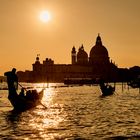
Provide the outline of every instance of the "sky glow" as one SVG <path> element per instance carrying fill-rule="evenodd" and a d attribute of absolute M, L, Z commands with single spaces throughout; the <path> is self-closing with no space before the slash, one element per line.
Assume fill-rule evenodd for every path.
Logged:
<path fill-rule="evenodd" d="M 140 17 L 139 19 L 140 11 L 140 0 L 0 0 L 0 68 L 0 75 L 3 75 L 4 72 L 9 70 L 13 67 L 16 67 L 18 71 L 32 70 L 32 65 L 35 61 L 37 54 L 40 54 L 40 59 L 41 63 L 47 58 L 53 59 L 55 64 L 71 64 L 71 50 L 74 45 L 77 52 L 79 48 L 83 43 L 85 51 L 89 54 L 91 49 L 95 44 L 96 38 L 99 32 L 102 39 L 102 43 L 108 50 L 110 59 L 117 64 L 119 68 L 128 68 L 136 65 L 140 67 L 140 59 L 139 55 L 140 49 L 140 26 Z"/>

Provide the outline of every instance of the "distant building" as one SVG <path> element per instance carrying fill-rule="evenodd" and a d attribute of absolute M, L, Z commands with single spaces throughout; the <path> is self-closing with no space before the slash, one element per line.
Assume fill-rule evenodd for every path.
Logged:
<path fill-rule="evenodd" d="M 36 57 L 36 59 L 35 63 L 32 64 L 33 68 L 33 70 L 29 72 L 30 71 L 26 72 L 25 71 L 24 82 L 26 78 L 27 81 L 36 82 L 63 82 L 65 78 L 90 78 L 94 79 L 98 78 L 102 78 L 108 81 L 114 81 L 118 80 L 118 69 L 116 65 L 110 59 L 108 52 L 105 46 L 103 46 L 102 41 L 100 35 L 98 35 L 96 39 L 96 43 L 95 44 L 91 49 L 89 55 L 89 57 L 87 53 L 84 49 L 84 46 L 82 45 L 79 47 L 78 52 L 77 52 L 75 47 L 72 48 L 71 55 L 71 64 L 54 64 L 54 61 L 50 59 L 47 58 L 45 59 L 42 64 L 39 59 L 39 56 Z M 21 74 L 21 73 L 18 73 L 20 78 Z"/>

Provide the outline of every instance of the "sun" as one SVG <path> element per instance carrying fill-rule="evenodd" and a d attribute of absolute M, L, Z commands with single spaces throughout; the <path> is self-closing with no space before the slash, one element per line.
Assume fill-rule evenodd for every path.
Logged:
<path fill-rule="evenodd" d="M 51 17 L 49 12 L 47 11 L 44 11 L 40 12 L 40 13 L 39 17 L 42 22 L 46 22 L 50 21 Z"/>

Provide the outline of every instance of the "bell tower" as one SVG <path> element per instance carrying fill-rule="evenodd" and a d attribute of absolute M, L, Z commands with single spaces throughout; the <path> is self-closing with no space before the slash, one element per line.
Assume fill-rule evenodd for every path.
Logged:
<path fill-rule="evenodd" d="M 76 50 L 74 46 L 73 47 L 71 52 L 72 64 L 76 64 Z"/>

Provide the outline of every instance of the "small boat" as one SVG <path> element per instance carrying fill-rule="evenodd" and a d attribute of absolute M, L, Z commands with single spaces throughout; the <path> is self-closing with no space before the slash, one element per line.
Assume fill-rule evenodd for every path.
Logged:
<path fill-rule="evenodd" d="M 12 71 L 6 72 L 3 74 L 7 77 L 7 81 L 8 89 L 9 93 L 8 98 L 14 108 L 14 110 L 19 111 L 17 112 L 23 111 L 36 107 L 37 105 L 41 105 L 45 107 L 41 102 L 43 95 L 44 88 L 42 91 L 38 92 L 36 91 L 38 90 L 28 90 L 24 88 L 18 83 L 18 78 L 15 72 L 16 72 L 16 69 L 14 68 L 13 67 Z M 22 88 L 20 94 L 17 93 L 17 91 L 18 85 L 22 87 Z M 23 92 L 26 91 L 26 93 Z"/>
<path fill-rule="evenodd" d="M 129 87 L 130 86 L 133 88 L 140 88 L 140 76 L 138 76 L 138 77 L 132 80 L 127 83 Z"/>
<path fill-rule="evenodd" d="M 102 92 L 102 96 L 106 96 L 113 95 L 115 91 L 115 86 L 113 87 L 110 85 L 105 85 L 105 83 L 104 82 L 100 82 L 100 84 L 99 82 L 100 88 Z"/>
<path fill-rule="evenodd" d="M 23 111 L 36 107 L 36 106 L 41 104 L 41 102 L 43 95 L 43 90 L 42 90 L 39 92 L 38 92 L 35 90 L 30 90 L 26 91 L 26 96 L 23 96 L 19 95 L 16 91 L 16 94 L 12 94 L 12 91 L 9 91 L 9 95 L 8 98 L 14 108 L 14 110 L 21 111 Z"/>

